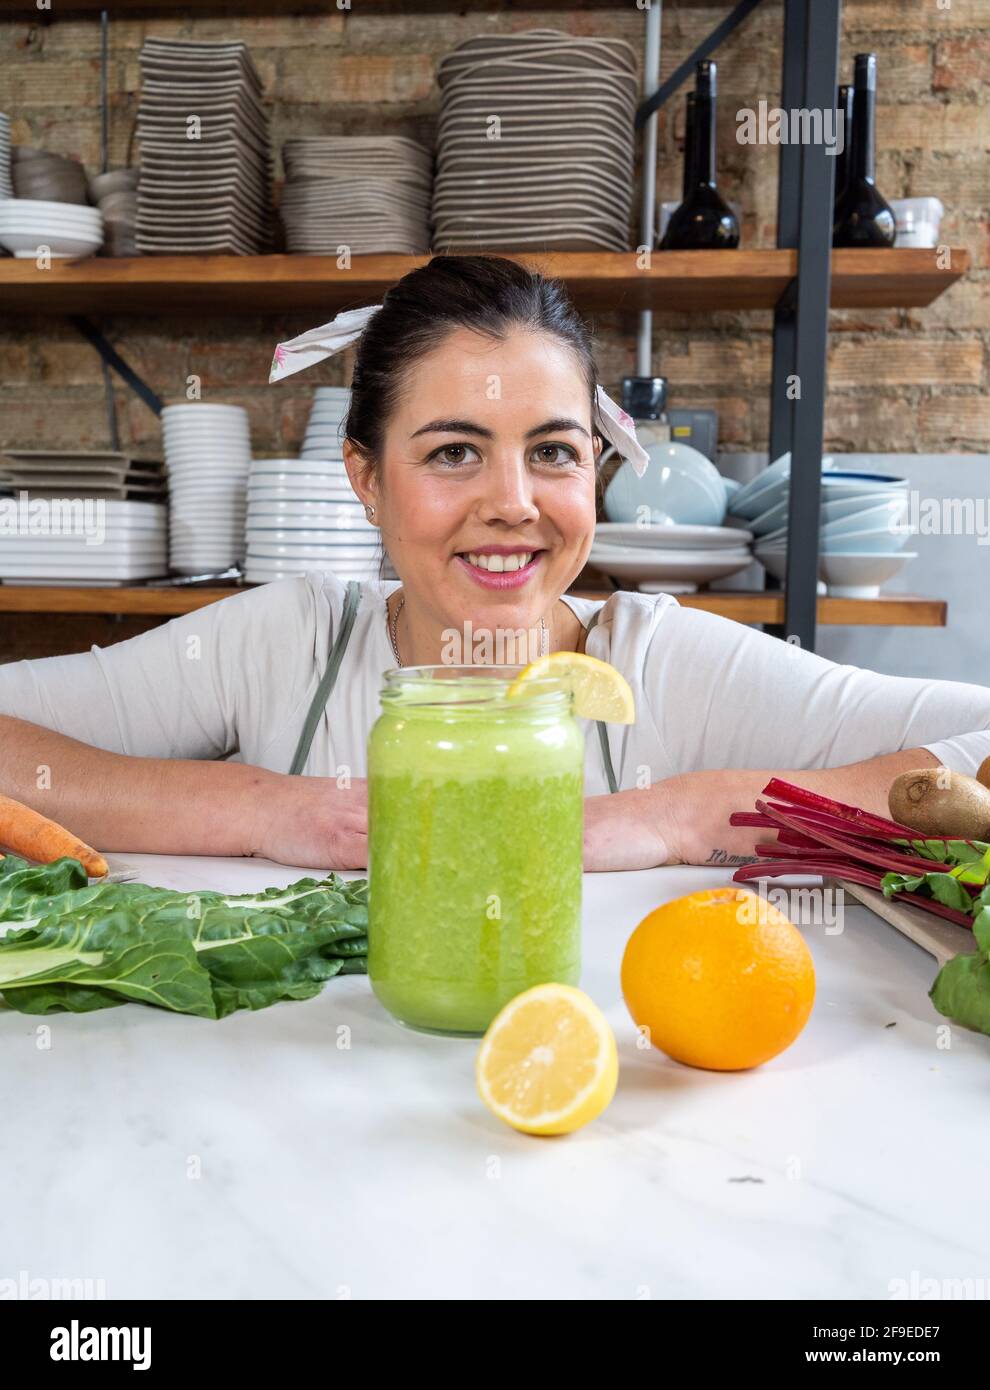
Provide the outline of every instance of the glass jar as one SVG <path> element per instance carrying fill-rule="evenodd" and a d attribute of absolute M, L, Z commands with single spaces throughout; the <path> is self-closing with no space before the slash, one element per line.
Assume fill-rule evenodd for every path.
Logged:
<path fill-rule="evenodd" d="M 535 680 L 520 698 L 507 698 L 507 684 L 520 667 L 436 666 L 386 672 L 381 714 L 370 734 L 368 754 L 369 836 L 369 978 L 376 997 L 401 1024 L 432 1033 L 478 1036 L 508 999 L 536 984 L 553 981 L 576 985 L 580 972 L 584 738 L 573 714 L 571 693 L 558 679 Z"/>

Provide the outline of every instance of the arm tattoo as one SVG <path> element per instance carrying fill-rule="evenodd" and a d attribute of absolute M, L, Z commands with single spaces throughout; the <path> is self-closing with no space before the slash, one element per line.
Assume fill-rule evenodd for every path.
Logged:
<path fill-rule="evenodd" d="M 730 854 L 725 849 L 714 848 L 705 863 L 724 866 L 735 866 L 757 862 L 758 856 L 750 855 Z"/>

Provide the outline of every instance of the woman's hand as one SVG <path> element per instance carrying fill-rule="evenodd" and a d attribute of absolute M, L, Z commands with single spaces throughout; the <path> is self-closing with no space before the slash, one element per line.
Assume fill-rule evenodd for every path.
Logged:
<path fill-rule="evenodd" d="M 663 782 L 646 789 L 625 791 L 586 798 L 584 804 L 584 867 L 586 871 L 616 871 L 642 869 L 683 862 L 678 852 L 675 826 L 669 815 Z"/>
<path fill-rule="evenodd" d="M 585 800 L 584 868 L 589 871 L 622 871 L 678 864 L 714 865 L 727 868 L 752 861 L 755 839 L 765 838 L 765 832 L 729 825 L 731 811 L 750 808 L 771 774 L 769 772 L 699 771 L 659 781 L 647 788 L 591 797 Z"/>
<path fill-rule="evenodd" d="M 312 868 L 343 870 L 358 870 L 367 868 L 367 785 L 365 779 L 351 779 L 348 786 L 342 788 L 334 778 L 272 774 L 274 781 L 265 788 L 256 810 L 249 854 L 270 859 L 281 864 Z"/>

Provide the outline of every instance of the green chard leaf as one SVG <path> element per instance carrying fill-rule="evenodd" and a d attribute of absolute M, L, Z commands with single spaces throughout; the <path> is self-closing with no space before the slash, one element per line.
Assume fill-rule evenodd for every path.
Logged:
<path fill-rule="evenodd" d="M 927 874 L 909 875 L 897 872 L 888 872 L 883 877 L 881 885 L 884 896 L 889 898 L 899 894 L 917 893 L 924 888 L 929 891 L 921 896 L 930 896 L 940 903 L 966 913 L 972 913 L 975 899 L 954 874 L 935 871 Z"/>
<path fill-rule="evenodd" d="M 911 840 L 901 839 L 892 839 L 890 843 L 898 845 L 920 857 L 928 858 L 941 863 L 966 864 L 977 862 L 984 862 L 990 865 L 990 859 L 986 858 L 990 850 L 990 845 L 977 841 L 969 842 L 964 840 L 924 839 Z"/>
<path fill-rule="evenodd" d="M 367 880 L 343 881 L 334 874 L 323 880 L 306 878 L 284 888 L 270 888 L 261 893 L 232 896 L 210 891 L 185 893 L 133 883 L 89 885 L 81 864 L 67 858 L 39 868 L 11 855 L 0 863 L 0 993 L 8 1006 L 25 1012 L 88 1011 L 133 1001 L 209 1018 L 221 1018 L 241 1008 L 260 1009 L 280 1000 L 312 998 L 336 974 L 364 971 L 367 946 Z"/>
<path fill-rule="evenodd" d="M 970 954 L 959 955 L 945 964 L 935 979 L 930 995 L 935 1008 L 943 1015 L 974 1030 L 990 1034 L 990 887 L 986 883 L 986 875 L 970 878 L 966 865 L 972 865 L 978 870 L 987 856 L 987 846 L 981 845 L 974 847 L 962 842 L 912 841 L 913 849 L 921 853 L 921 846 L 951 847 L 963 871 L 935 872 L 913 876 L 894 872 L 883 875 L 882 886 L 885 896 L 891 897 L 898 893 L 918 893 L 964 912 L 973 914 L 973 933 L 978 950 Z M 975 897 L 963 885 L 968 881 L 986 884 Z"/>
<path fill-rule="evenodd" d="M 898 893 L 914 892 L 926 882 L 927 875 L 908 875 L 894 871 L 889 871 L 883 875 L 881 885 L 884 896 L 889 898 Z"/>
<path fill-rule="evenodd" d="M 931 999 L 938 1012 L 964 1026 L 990 1035 L 990 966 L 985 949 L 972 954 L 958 956 L 946 963 L 938 974 L 930 992 Z"/>
<path fill-rule="evenodd" d="M 977 910 L 973 923 L 973 930 L 976 943 L 980 950 L 986 953 L 990 953 L 990 895 L 988 901 Z"/>
<path fill-rule="evenodd" d="M 966 913 L 971 912 L 973 900 L 972 896 L 958 880 L 950 874 L 936 872 L 925 876 L 925 881 L 931 892 L 933 898 L 944 905 Z"/>

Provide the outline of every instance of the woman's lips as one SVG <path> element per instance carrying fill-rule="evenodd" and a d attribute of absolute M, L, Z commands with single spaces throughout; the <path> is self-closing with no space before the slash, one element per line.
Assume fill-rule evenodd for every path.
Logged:
<path fill-rule="evenodd" d="M 533 574 L 538 566 L 544 552 L 538 550 L 526 566 L 517 570 L 497 572 L 487 570 L 470 562 L 465 555 L 458 554 L 454 558 L 477 584 L 488 589 L 498 590 L 515 588 L 524 585 Z"/>

